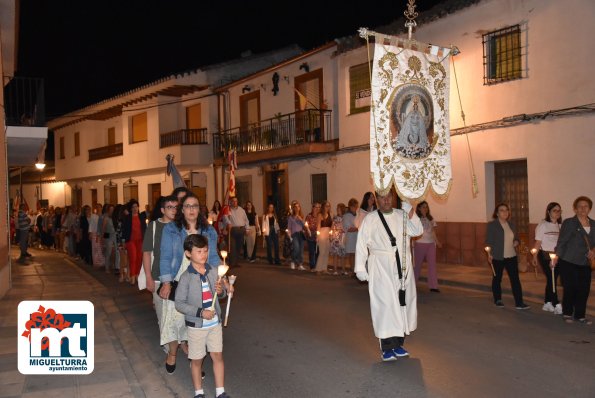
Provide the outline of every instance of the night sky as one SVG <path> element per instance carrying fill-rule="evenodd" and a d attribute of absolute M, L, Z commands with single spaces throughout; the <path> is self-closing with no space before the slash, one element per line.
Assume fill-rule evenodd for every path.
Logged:
<path fill-rule="evenodd" d="M 274 3 L 257 0 L 233 1 L 205 0 L 85 0 L 81 1 L 61 0 L 21 0 L 20 5 L 20 31 L 17 76 L 45 78 L 47 119 L 51 119 L 177 72 L 236 58 L 246 49 L 258 53 L 296 44 L 308 50 L 339 37 L 355 34 L 361 26 L 372 28 L 387 24 L 403 15 L 407 1 L 377 0 L 373 2 L 337 0 L 303 1 Z M 417 0 L 417 11 L 427 10 L 440 0 Z"/>

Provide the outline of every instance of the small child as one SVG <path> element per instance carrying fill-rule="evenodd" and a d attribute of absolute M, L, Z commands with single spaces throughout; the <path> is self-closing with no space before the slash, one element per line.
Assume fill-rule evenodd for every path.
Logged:
<path fill-rule="evenodd" d="M 187 271 L 181 275 L 175 295 L 175 308 L 184 315 L 188 331 L 188 342 L 189 350 L 188 357 L 191 361 L 191 373 L 195 391 L 195 398 L 205 398 L 201 376 L 203 360 L 208 350 L 212 359 L 216 390 L 216 398 L 229 398 L 224 389 L 224 364 L 222 352 L 223 347 L 221 317 L 221 310 L 217 298 L 226 296 L 226 290 L 223 283 L 218 278 L 217 268 L 207 264 L 208 254 L 208 239 L 200 234 L 192 234 L 187 237 L 184 242 L 185 255 L 190 261 Z"/>

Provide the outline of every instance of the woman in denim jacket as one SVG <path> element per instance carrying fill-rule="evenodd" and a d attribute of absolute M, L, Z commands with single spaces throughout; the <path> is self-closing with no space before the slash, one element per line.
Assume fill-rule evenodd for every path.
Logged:
<path fill-rule="evenodd" d="M 176 354 L 179 342 L 187 341 L 187 333 L 183 315 L 176 311 L 174 303 L 175 297 L 170 297 L 172 287 L 176 285 L 181 275 L 186 269 L 189 261 L 185 258 L 183 244 L 186 237 L 192 234 L 200 234 L 206 237 L 209 243 L 209 250 L 208 263 L 218 267 L 220 260 L 217 251 L 217 234 L 215 230 L 199 212 L 199 200 L 194 194 L 188 193 L 180 203 L 180 210 L 176 215 L 175 221 L 167 224 L 163 230 L 160 249 L 160 278 L 161 286 L 159 292 L 160 297 L 164 299 L 164 304 L 160 334 L 161 338 L 160 344 L 164 346 L 168 354 L 166 362 L 166 370 L 171 374 L 175 369 Z"/>

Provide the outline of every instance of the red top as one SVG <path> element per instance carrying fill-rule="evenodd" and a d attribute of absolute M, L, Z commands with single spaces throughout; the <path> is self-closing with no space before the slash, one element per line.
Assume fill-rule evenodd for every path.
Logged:
<path fill-rule="evenodd" d="M 130 241 L 142 241 L 143 239 L 141 231 L 140 219 L 138 215 L 133 215 L 132 218 L 132 228 Z"/>

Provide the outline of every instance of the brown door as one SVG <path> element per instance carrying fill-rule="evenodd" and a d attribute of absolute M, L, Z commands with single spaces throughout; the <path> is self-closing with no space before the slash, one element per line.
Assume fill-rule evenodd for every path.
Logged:
<path fill-rule="evenodd" d="M 98 202 L 97 189 L 93 188 L 95 189 L 91 189 L 91 200 L 92 206 L 94 209 Z"/>
<path fill-rule="evenodd" d="M 246 152 L 255 150 L 254 144 L 260 141 L 257 137 L 258 131 L 257 127 L 260 120 L 260 93 L 259 90 L 240 96 L 240 139 L 238 151 L 241 152 Z"/>
<path fill-rule="evenodd" d="M 271 202 L 275 207 L 278 216 L 283 220 L 285 220 L 285 216 L 288 211 L 290 201 L 288 191 L 288 181 L 287 164 L 282 164 L 278 165 L 275 165 L 274 169 L 269 166 L 265 167 L 264 194 L 263 202 L 265 210 Z"/>
<path fill-rule="evenodd" d="M 157 183 L 153 184 L 149 184 L 148 187 L 149 191 L 149 195 L 148 196 L 150 201 L 149 204 L 152 210 L 153 209 L 154 209 L 157 204 L 158 201 L 161 196 L 161 185 L 160 183 Z"/>
<path fill-rule="evenodd" d="M 323 101 L 323 69 L 317 69 L 317 70 L 295 77 L 295 90 L 294 94 L 296 118 L 296 140 L 298 143 L 304 141 L 321 141 L 323 136 L 322 116 L 320 112 Z"/>

